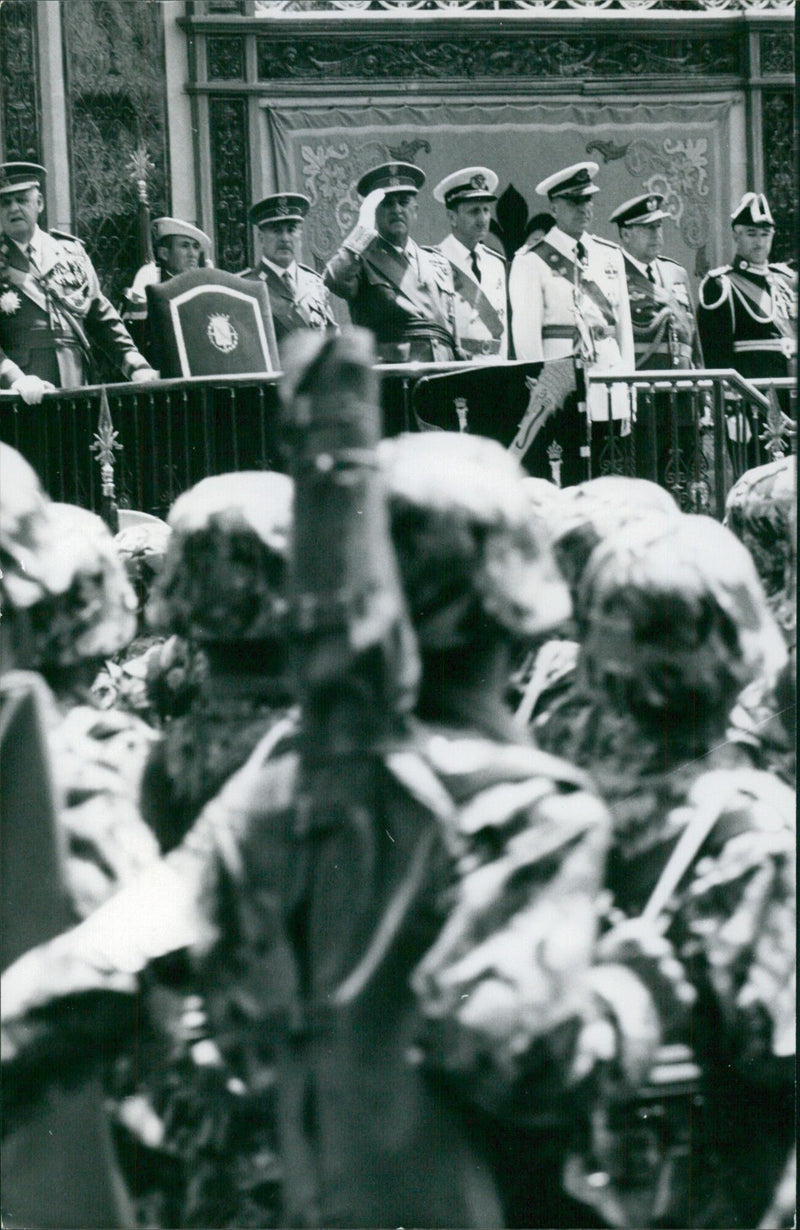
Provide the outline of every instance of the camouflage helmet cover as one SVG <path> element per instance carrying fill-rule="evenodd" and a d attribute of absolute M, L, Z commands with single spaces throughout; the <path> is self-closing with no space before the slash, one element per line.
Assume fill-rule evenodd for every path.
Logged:
<path fill-rule="evenodd" d="M 62 593 L 47 597 L 30 610 L 37 665 L 42 667 L 69 666 L 84 661 L 112 656 L 130 643 L 136 631 L 136 599 L 111 534 L 104 522 L 91 511 L 69 504 L 52 503 L 49 512 L 57 529 L 57 548 L 70 572 L 70 582 Z"/>
<path fill-rule="evenodd" d="M 654 713 L 689 706 L 699 722 L 703 706 L 731 704 L 740 690 L 760 674 L 773 680 L 786 662 L 786 652 L 749 554 L 725 527 L 705 516 L 681 515 L 673 520 L 655 516 L 613 534 L 594 550 L 582 580 L 579 601 L 587 619 L 580 660 L 589 680 L 604 687 L 611 699 L 630 704 L 632 694 Z"/>
<path fill-rule="evenodd" d="M 43 597 L 64 592 L 72 580 L 71 564 L 59 545 L 59 526 L 53 515 L 49 498 L 43 491 L 37 475 L 21 454 L 7 444 L 0 442 L 0 597 L 2 605 L 14 609 L 26 608 L 40 601 Z"/>
<path fill-rule="evenodd" d="M 445 433 L 411 434 L 380 442 L 379 455 L 388 486 L 393 538 L 399 559 L 404 588 L 420 645 L 429 649 L 446 649 L 471 642 L 476 626 L 471 618 L 478 610 L 515 635 L 532 636 L 563 622 L 570 616 L 569 596 L 546 544 L 546 536 L 536 530 L 520 469 L 514 459 L 497 443 L 483 437 Z"/>
<path fill-rule="evenodd" d="M 293 482 L 285 474 L 263 471 L 230 473 L 206 478 L 178 498 L 167 519 L 172 533 L 165 560 L 148 605 L 148 619 L 155 627 L 205 643 L 274 638 L 283 632 L 288 611 L 286 595 L 286 567 L 292 518 Z"/>

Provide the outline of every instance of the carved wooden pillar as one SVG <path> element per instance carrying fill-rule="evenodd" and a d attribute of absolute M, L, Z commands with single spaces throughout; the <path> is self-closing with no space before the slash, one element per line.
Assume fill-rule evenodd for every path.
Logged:
<path fill-rule="evenodd" d="M 2 106 L 0 112 L 0 149 L 3 159 L 42 163 L 43 155 L 41 129 L 41 100 L 36 13 L 36 6 L 27 0 L 7 0 L 0 8 L 0 79 L 2 83 Z"/>

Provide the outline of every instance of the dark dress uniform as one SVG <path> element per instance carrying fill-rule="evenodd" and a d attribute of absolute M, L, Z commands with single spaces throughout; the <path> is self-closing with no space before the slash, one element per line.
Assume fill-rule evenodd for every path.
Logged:
<path fill-rule="evenodd" d="M 706 363 L 711 368 L 733 368 L 749 379 L 793 376 L 796 372 L 797 334 L 797 276 L 788 266 L 778 263 L 768 265 L 766 271 L 753 268 L 744 258 L 736 256 L 731 264 L 712 270 L 701 283 L 699 294 L 698 322 Z M 737 439 L 742 434 L 734 418 L 731 433 L 734 465 L 738 469 L 750 468 L 764 459 L 756 443 L 760 428 L 750 415 L 744 433 L 746 440 Z M 789 410 L 789 398 L 781 395 L 782 409 Z"/>
<path fill-rule="evenodd" d="M 284 276 L 279 276 L 274 267 L 263 259 L 255 268 L 247 270 L 242 276 L 263 281 L 268 291 L 277 343 L 280 347 L 287 336 L 299 329 L 337 330 L 338 326 L 332 311 L 328 292 L 321 276 L 308 266 L 298 263 L 291 269 L 291 285 Z"/>
<path fill-rule="evenodd" d="M 0 388 L 9 388 L 23 374 L 37 376 L 61 388 L 79 387 L 91 382 L 91 347 L 94 342 L 116 365 L 127 379 L 135 370 L 151 366 L 137 348 L 116 310 L 102 292 L 94 266 L 80 240 L 64 233 L 35 232 L 41 258 L 37 269 L 15 243 L 6 237 L 0 238 Z"/>
<path fill-rule="evenodd" d="M 377 235 L 359 255 L 342 246 L 327 264 L 324 275 L 325 284 L 335 293 L 348 301 L 353 322 L 371 329 L 375 335 L 380 359 L 386 362 L 401 361 L 401 353 L 397 346 L 406 343 L 410 346 L 409 359 L 419 361 L 444 361 L 456 358 L 455 319 L 455 294 L 452 271 L 448 260 L 437 251 L 419 246 L 410 239 L 403 252 Z"/>

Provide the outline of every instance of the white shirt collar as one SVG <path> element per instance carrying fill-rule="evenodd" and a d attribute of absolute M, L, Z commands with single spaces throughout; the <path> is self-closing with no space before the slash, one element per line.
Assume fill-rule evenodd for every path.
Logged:
<path fill-rule="evenodd" d="M 480 256 L 477 244 L 474 249 L 468 249 L 451 231 L 450 240 L 456 247 L 456 255 L 462 260 L 466 262 L 471 260 L 473 253 L 478 257 Z"/>
<path fill-rule="evenodd" d="M 261 259 L 263 264 L 270 268 L 282 281 L 286 272 L 290 273 L 295 286 L 297 285 L 297 262 L 293 261 L 288 267 L 284 267 L 278 266 L 267 258 L 262 255 Z"/>
<path fill-rule="evenodd" d="M 36 224 L 33 234 L 28 242 L 23 244 L 16 241 L 12 240 L 27 259 L 29 246 L 32 250 L 38 265 L 41 263 L 43 233 L 40 228 Z"/>
<path fill-rule="evenodd" d="M 559 227 L 553 226 L 545 237 L 545 241 L 551 243 L 551 245 L 566 255 L 572 257 L 574 253 L 578 240 L 564 232 Z M 588 233 L 584 232 L 579 239 L 584 243 L 584 247 L 587 247 Z"/>
<path fill-rule="evenodd" d="M 647 276 L 648 263 L 643 263 L 634 257 L 625 249 L 623 249 L 626 258 L 635 267 L 646 276 Z M 655 268 L 656 258 L 648 264 L 653 265 L 654 276 L 655 274 Z"/>

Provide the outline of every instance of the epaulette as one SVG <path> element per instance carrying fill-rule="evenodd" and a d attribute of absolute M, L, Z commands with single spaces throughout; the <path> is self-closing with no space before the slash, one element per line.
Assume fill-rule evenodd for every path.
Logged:
<path fill-rule="evenodd" d="M 236 276 L 241 277 L 245 277 L 249 276 L 255 272 L 254 267 L 250 267 L 238 272 Z"/>
<path fill-rule="evenodd" d="M 301 262 L 297 262 L 298 267 L 312 274 L 320 280 L 322 280 L 322 276 L 319 272 L 312 268 L 306 265 Z"/>
<path fill-rule="evenodd" d="M 618 251 L 622 250 L 619 244 L 596 235 L 591 234 L 590 238 L 600 244 L 611 248 Z"/>
<path fill-rule="evenodd" d="M 784 262 L 769 263 L 769 269 L 793 278 L 797 276 L 797 270 L 792 269 L 791 266 Z"/>
<path fill-rule="evenodd" d="M 66 240 L 77 244 L 83 247 L 83 242 L 77 237 L 61 230 L 51 229 L 49 233 L 51 237 L 61 240 Z"/>
<path fill-rule="evenodd" d="M 478 246 L 484 251 L 505 263 L 507 262 L 507 257 L 496 249 L 484 243 L 479 241 Z"/>
<path fill-rule="evenodd" d="M 676 266 L 679 268 L 683 269 L 683 268 L 678 261 L 668 257 L 664 256 L 658 256 L 657 260 L 664 263 L 668 263 Z"/>

